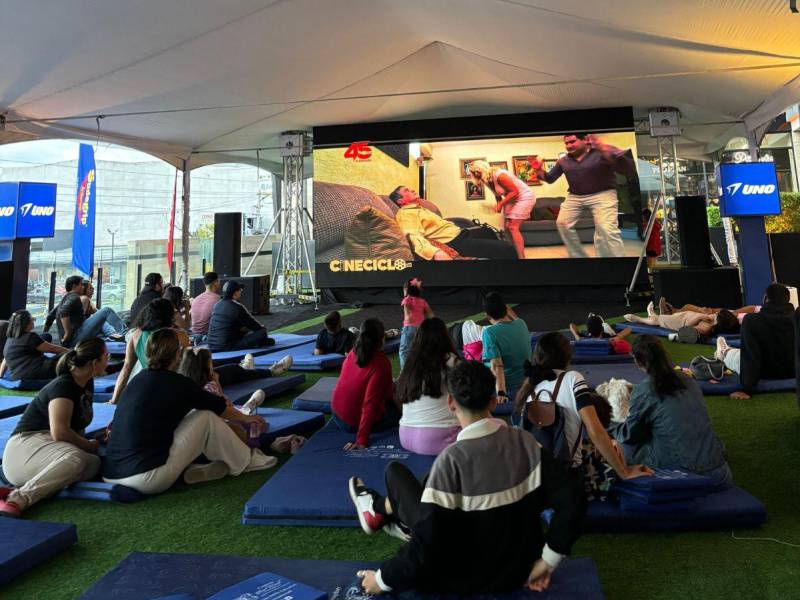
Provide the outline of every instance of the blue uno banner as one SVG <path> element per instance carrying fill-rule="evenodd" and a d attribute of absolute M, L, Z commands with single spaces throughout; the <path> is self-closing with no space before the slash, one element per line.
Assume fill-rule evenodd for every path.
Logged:
<path fill-rule="evenodd" d="M 91 275 L 93 271 L 93 263 L 95 236 L 96 188 L 96 173 L 93 146 L 81 143 L 78 167 L 76 209 L 75 213 L 73 233 L 73 256 L 72 261 L 73 267 L 87 275 Z"/>
<path fill-rule="evenodd" d="M 56 193 L 56 184 L 48 183 L 20 182 L 18 198 L 16 238 L 40 238 L 53 237 L 55 233 Z"/>
<path fill-rule="evenodd" d="M 720 200 L 720 214 L 724 217 L 779 215 L 781 211 L 780 199 L 774 162 L 756 162 L 754 163 L 725 163 L 720 165 L 719 179 L 721 191 Z"/>
<path fill-rule="evenodd" d="M 15 182 L 4 182 L 0 184 L 0 240 L 8 241 L 14 239 L 16 235 L 16 216 L 18 189 L 19 185 Z"/>

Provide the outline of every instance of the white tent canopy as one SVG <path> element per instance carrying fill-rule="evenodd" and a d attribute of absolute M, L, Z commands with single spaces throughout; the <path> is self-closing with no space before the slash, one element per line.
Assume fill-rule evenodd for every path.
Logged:
<path fill-rule="evenodd" d="M 652 107 L 675 106 L 681 110 L 684 134 L 679 141 L 679 154 L 696 156 L 719 147 L 730 137 L 760 127 L 798 99 L 800 66 L 800 15 L 791 14 L 786 0 L 592 0 L 239 0 L 131 0 L 123 3 L 83 0 L 55 3 L 7 0 L 3 4 L 4 33 L 0 41 L 0 109 L 9 119 L 0 143 L 41 138 L 98 138 L 96 115 L 106 115 L 99 123 L 99 138 L 148 152 L 178 166 L 191 155 L 191 167 L 220 162 L 255 162 L 254 148 L 262 148 L 262 166 L 278 171 L 277 135 L 281 132 L 328 124 L 630 105 L 642 116 Z"/>

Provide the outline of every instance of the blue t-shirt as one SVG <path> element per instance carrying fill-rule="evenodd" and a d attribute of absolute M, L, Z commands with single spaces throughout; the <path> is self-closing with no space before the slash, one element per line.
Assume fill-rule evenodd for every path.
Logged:
<path fill-rule="evenodd" d="M 524 364 L 526 360 L 530 360 L 532 354 L 530 333 L 525 322 L 521 318 L 508 322 L 500 322 L 484 328 L 482 333 L 483 359 L 488 367 L 492 358 L 500 358 L 503 363 L 506 385 L 506 391 L 520 387 L 525 377 L 524 372 Z"/>

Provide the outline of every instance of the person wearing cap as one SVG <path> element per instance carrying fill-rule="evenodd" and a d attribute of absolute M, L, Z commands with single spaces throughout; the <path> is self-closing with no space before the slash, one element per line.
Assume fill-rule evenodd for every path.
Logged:
<path fill-rule="evenodd" d="M 148 304 L 153 300 L 161 297 L 163 292 L 163 278 L 160 273 L 152 272 L 147 274 L 144 286 L 137 297 L 133 301 L 127 321 L 128 328 L 134 323 L 142 308 Z"/>
<path fill-rule="evenodd" d="M 246 308 L 239 302 L 245 285 L 235 280 L 228 280 L 223 287 L 221 300 L 214 305 L 209 323 L 207 341 L 211 351 L 219 351 L 263 347 L 273 345 L 274 341 L 269 337 L 265 328 L 255 320 Z"/>
<path fill-rule="evenodd" d="M 618 333 L 608 324 L 603 319 L 600 315 L 590 313 L 587 318 L 586 325 L 586 333 L 579 332 L 577 325 L 573 323 L 568 324 L 570 330 L 576 342 L 582 339 L 607 339 L 612 348 L 614 354 L 626 354 L 630 353 L 631 349 L 630 343 L 625 339 L 632 334 L 631 328 L 627 327 Z"/>

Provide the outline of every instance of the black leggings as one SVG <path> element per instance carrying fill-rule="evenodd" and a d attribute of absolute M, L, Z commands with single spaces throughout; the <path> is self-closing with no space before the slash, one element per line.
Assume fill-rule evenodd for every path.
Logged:
<path fill-rule="evenodd" d="M 220 366 L 213 369 L 218 373 L 220 386 L 224 387 L 228 385 L 253 380 L 271 377 L 273 373 L 268 369 L 245 369 L 238 365 L 234 364 Z"/>
<path fill-rule="evenodd" d="M 391 462 L 385 469 L 385 480 L 387 493 L 394 517 L 410 529 L 414 530 L 419 514 L 419 510 L 424 486 L 406 466 L 398 462 Z"/>
<path fill-rule="evenodd" d="M 515 248 L 507 242 L 493 238 L 489 238 L 480 230 L 462 229 L 461 233 L 447 244 L 463 256 L 468 257 L 472 257 L 494 259 L 510 259 L 517 260 L 518 258 Z"/>

